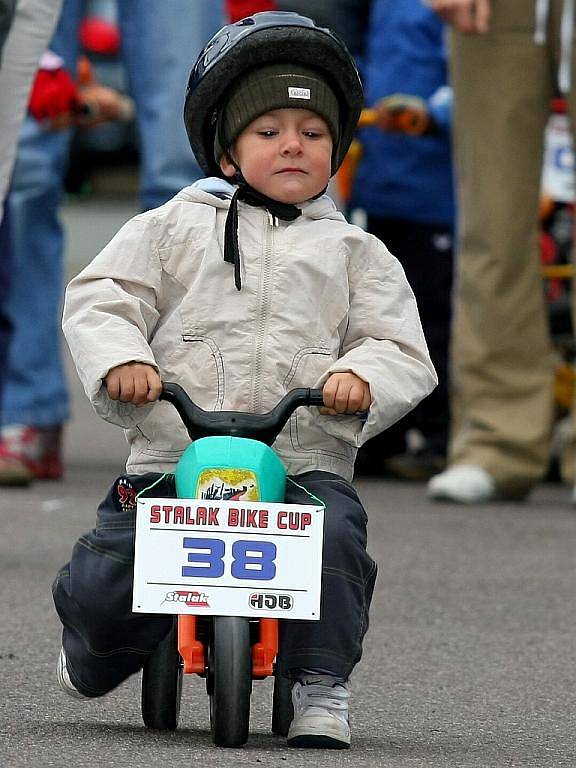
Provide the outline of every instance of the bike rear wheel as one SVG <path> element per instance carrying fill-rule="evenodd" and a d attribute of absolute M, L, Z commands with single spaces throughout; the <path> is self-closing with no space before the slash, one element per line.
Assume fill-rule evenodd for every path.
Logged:
<path fill-rule="evenodd" d="M 249 620 L 242 617 L 214 617 L 209 653 L 207 688 L 210 699 L 210 715 L 212 738 L 217 746 L 232 747 L 244 744 L 248 740 L 250 709 L 251 681 L 251 649 Z"/>
<path fill-rule="evenodd" d="M 286 737 L 294 715 L 294 711 L 292 701 L 292 689 L 295 682 L 282 676 L 276 668 L 274 678 L 272 716 L 272 732 L 277 735 Z"/>
<path fill-rule="evenodd" d="M 177 728 L 179 719 L 182 687 L 183 669 L 183 663 L 178 651 L 177 638 L 177 618 L 175 618 L 172 628 L 148 659 L 143 669 L 142 675 L 141 708 L 143 720 L 147 727 L 159 730 L 173 730 Z"/>

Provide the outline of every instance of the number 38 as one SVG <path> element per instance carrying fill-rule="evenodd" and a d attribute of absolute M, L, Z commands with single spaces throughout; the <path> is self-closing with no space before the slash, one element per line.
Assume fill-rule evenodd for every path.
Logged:
<path fill-rule="evenodd" d="M 269 542 L 259 542 L 243 540 L 236 540 L 232 546 L 231 574 L 233 578 L 244 580 L 271 580 L 275 577 L 276 571 L 275 559 L 277 552 L 276 544 Z M 204 539 L 184 537 L 183 542 L 183 548 L 196 550 L 188 553 L 188 562 L 195 565 L 182 566 L 182 577 L 188 577 L 219 578 L 224 574 L 225 568 L 224 556 L 226 547 L 225 542 L 219 539 Z"/>

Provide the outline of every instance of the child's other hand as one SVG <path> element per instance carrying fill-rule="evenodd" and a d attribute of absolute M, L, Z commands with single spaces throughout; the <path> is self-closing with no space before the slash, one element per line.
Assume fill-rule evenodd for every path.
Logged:
<path fill-rule="evenodd" d="M 119 400 L 125 403 L 132 403 L 139 406 L 155 401 L 159 398 L 162 390 L 162 381 L 155 368 L 147 364 L 134 362 L 130 362 L 112 368 L 105 377 L 105 382 L 109 397 L 114 400 Z"/>
<path fill-rule="evenodd" d="M 351 414 L 368 409 L 372 401 L 369 385 L 362 379 L 350 372 L 331 374 L 323 387 L 324 408 L 320 408 L 320 413 L 334 415 L 347 413 Z"/>

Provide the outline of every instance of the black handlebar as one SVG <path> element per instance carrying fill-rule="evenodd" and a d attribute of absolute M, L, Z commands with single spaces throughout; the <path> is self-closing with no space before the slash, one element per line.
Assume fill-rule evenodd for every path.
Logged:
<path fill-rule="evenodd" d="M 178 412 L 192 440 L 210 436 L 234 436 L 255 439 L 268 445 L 272 444 L 296 408 L 303 406 L 323 406 L 322 389 L 297 388 L 288 392 L 271 411 L 262 414 L 228 411 L 205 411 L 193 402 L 182 387 L 176 383 L 166 382 L 163 386 L 163 390 L 160 399 L 172 403 Z"/>

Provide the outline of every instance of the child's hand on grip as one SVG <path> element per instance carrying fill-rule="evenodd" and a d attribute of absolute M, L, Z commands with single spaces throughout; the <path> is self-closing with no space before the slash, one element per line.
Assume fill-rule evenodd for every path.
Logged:
<path fill-rule="evenodd" d="M 130 362 L 112 368 L 105 377 L 106 388 L 111 399 L 140 406 L 158 400 L 162 390 L 162 381 L 156 369 L 150 365 L 144 363 Z"/>
<path fill-rule="evenodd" d="M 351 414 L 368 409 L 372 401 L 369 385 L 362 379 L 350 372 L 331 374 L 323 388 L 324 407 L 319 409 L 321 413 L 334 415 L 341 414 Z"/>

